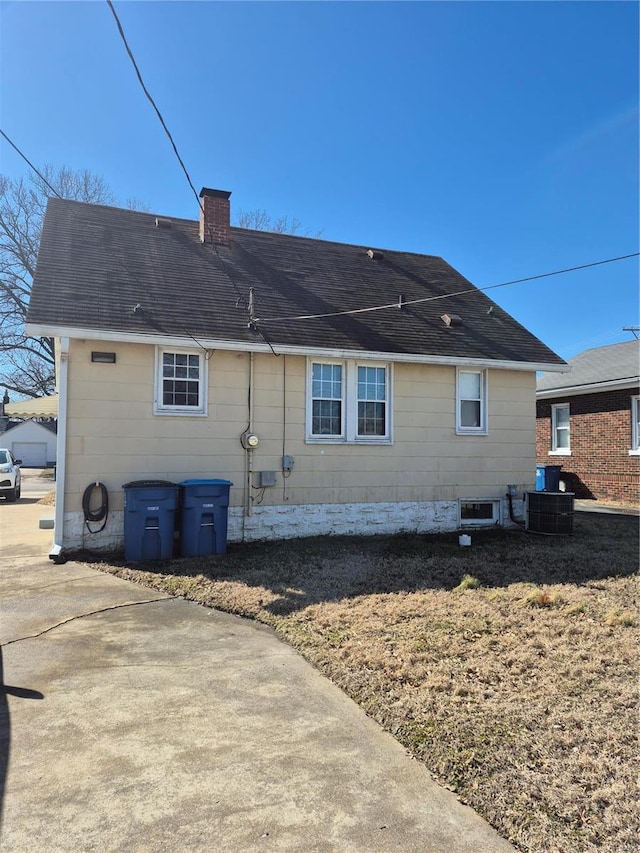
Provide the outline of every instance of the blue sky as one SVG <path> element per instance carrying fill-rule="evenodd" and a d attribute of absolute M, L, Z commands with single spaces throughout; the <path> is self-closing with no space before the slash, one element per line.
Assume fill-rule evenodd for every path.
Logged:
<path fill-rule="evenodd" d="M 144 77 L 171 130 L 195 184 L 231 190 L 233 209 L 263 208 L 276 217 L 288 214 L 325 239 L 440 255 L 479 287 L 638 251 L 638 3 L 626 2 L 428 2 L 424 3 L 116 2 L 115 6 Z M 106 3 L 0 2 L 0 126 L 35 163 L 87 168 L 103 175 L 119 198 L 138 197 L 156 213 L 197 218 L 197 205 L 157 119 L 138 84 Z M 638 264 L 636 259 L 493 291 L 491 297 L 566 359 L 585 349 L 632 338 L 621 327 L 638 324 Z M 0 169 L 11 176 L 24 175 L 29 168 L 0 140 Z"/>

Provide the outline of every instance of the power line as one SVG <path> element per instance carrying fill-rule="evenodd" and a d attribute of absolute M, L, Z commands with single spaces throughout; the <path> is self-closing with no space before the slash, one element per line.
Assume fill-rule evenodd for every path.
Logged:
<path fill-rule="evenodd" d="M 106 0 L 117 26 L 119 33 L 145 95 L 151 104 L 168 138 L 193 194 L 204 217 L 204 208 L 171 134 L 157 105 L 146 87 L 139 69 L 125 35 L 121 23 L 111 0 Z M 482 288 L 473 288 L 433 297 L 427 297 L 403 302 L 403 306 L 474 293 L 557 275 L 639 256 L 640 252 L 627 255 L 618 257 L 510 281 Z M 254 325 L 260 322 L 285 322 L 293 320 L 321 319 L 330 317 L 372 312 L 392 308 L 396 308 L 398 303 L 394 302 L 386 305 L 313 315 L 302 315 L 290 317 L 268 318 L 250 318 Z M 215 252 L 232 284 L 239 299 L 240 295 L 235 281 L 227 266 L 214 243 Z"/>
<path fill-rule="evenodd" d="M 121 38 L 133 66 L 142 89 L 145 95 L 151 104 L 171 144 L 175 154 L 185 175 L 189 185 L 198 203 L 201 207 L 199 198 L 185 165 L 178 151 L 177 147 L 160 111 L 153 98 L 146 87 L 135 59 L 127 41 L 125 34 L 118 16 L 113 5 L 112 0 L 106 0 L 114 18 Z"/>
<path fill-rule="evenodd" d="M 51 190 L 53 194 L 59 198 L 63 198 L 62 197 L 41 173 L 18 147 L 1 128 L 0 133 L 19 155 L 30 167 L 46 185 Z"/>
<path fill-rule="evenodd" d="M 134 69 L 141 87 L 146 97 L 152 106 L 169 140 L 203 217 L 205 217 L 204 208 L 175 142 L 161 113 L 156 103 L 145 84 L 140 71 L 125 35 L 122 25 L 111 0 L 105 0 L 113 16 L 120 36 Z M 234 278 L 229 271 L 227 264 L 221 256 L 217 247 L 212 241 L 214 250 L 237 295 L 238 299 L 242 298 Z M 206 225 L 210 238 L 212 233 L 210 227 Z"/>
<path fill-rule="evenodd" d="M 639 256 L 640 252 L 626 255 L 536 275 L 509 281 L 485 287 L 477 287 L 440 295 L 420 298 L 412 300 L 402 301 L 402 307 L 417 304 L 486 291 L 511 285 L 526 282 L 611 263 Z M 311 315 L 304 315 L 270 318 L 255 318 L 254 323 L 267 322 L 286 322 L 290 321 L 320 319 L 373 312 L 387 309 L 398 308 L 397 298 L 394 302 L 377 306 Z"/>

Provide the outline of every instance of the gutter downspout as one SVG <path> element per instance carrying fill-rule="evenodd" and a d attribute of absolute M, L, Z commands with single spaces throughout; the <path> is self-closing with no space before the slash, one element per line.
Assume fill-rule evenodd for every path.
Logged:
<path fill-rule="evenodd" d="M 253 450 L 246 450 L 247 462 L 247 482 L 246 486 L 247 496 L 247 516 L 251 517 L 253 506 L 252 484 L 253 482 Z M 248 393 L 249 401 L 249 409 L 248 416 L 249 422 L 248 431 L 253 430 L 254 408 L 253 392 L 254 382 L 254 352 L 249 352 L 249 389 Z"/>
<path fill-rule="evenodd" d="M 58 421 L 56 461 L 56 477 L 54 527 L 54 541 L 48 556 L 54 563 L 59 564 L 66 561 L 63 555 L 64 521 L 64 508 L 66 469 L 67 419 L 68 358 L 69 352 L 69 337 L 58 338 L 59 351 L 58 402 Z"/>

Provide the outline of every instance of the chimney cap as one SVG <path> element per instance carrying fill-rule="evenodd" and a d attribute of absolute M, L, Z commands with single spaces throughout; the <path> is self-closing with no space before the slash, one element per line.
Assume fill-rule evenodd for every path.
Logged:
<path fill-rule="evenodd" d="M 227 191 L 214 189 L 205 187 L 202 188 L 199 194 L 200 198 L 205 197 L 212 197 L 216 198 L 229 199 L 232 191 Z"/>

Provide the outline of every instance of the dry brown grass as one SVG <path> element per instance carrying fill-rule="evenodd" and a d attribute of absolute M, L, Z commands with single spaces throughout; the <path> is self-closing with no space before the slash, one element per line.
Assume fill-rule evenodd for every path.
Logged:
<path fill-rule="evenodd" d="M 45 496 L 38 501 L 38 504 L 51 506 L 55 505 L 55 489 L 46 494 Z"/>
<path fill-rule="evenodd" d="M 522 850 L 534 853 L 635 852 L 640 834 L 637 806 L 638 743 L 637 730 L 637 611 L 638 521 L 634 517 L 577 515 L 575 536 L 554 538 L 499 531 L 474 532 L 472 548 L 458 548 L 456 536 L 421 537 L 323 538 L 292 542 L 231 546 L 228 556 L 182 560 L 152 567 L 130 568 L 121 563 L 102 564 L 100 568 L 138 582 L 270 624 L 406 746 L 436 776 Z"/>

